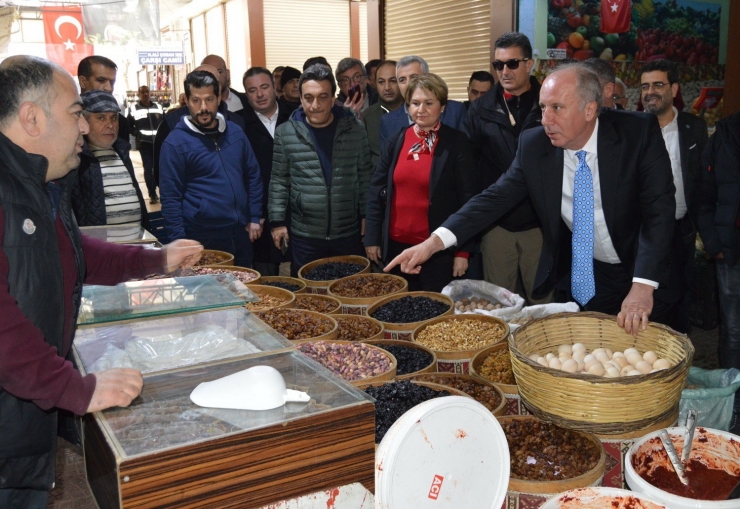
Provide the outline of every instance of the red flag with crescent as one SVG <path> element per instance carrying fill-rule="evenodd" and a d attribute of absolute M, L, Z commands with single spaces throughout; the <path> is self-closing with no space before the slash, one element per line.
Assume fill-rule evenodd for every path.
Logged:
<path fill-rule="evenodd" d="M 81 6 L 42 7 L 47 58 L 63 67 L 74 76 L 77 75 L 77 68 L 79 61 L 88 56 L 93 56 L 93 46 L 85 43 L 83 26 L 82 10 Z"/>

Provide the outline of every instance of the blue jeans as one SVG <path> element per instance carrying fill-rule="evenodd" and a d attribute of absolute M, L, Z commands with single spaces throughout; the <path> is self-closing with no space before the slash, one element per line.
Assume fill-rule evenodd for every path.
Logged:
<path fill-rule="evenodd" d="M 731 265 L 723 259 L 716 260 L 717 284 L 719 293 L 720 315 L 720 335 L 718 351 L 720 366 L 725 369 L 733 367 L 740 369 L 740 260 Z M 736 395 L 736 410 L 740 409 L 740 390 Z"/>
<path fill-rule="evenodd" d="M 205 249 L 224 251 L 234 255 L 234 266 L 251 268 L 253 261 L 253 245 L 249 238 L 249 234 L 246 230 L 244 226 L 233 227 L 227 235 L 211 238 L 205 237 L 196 233 L 186 232 L 186 238 L 199 241 Z"/>

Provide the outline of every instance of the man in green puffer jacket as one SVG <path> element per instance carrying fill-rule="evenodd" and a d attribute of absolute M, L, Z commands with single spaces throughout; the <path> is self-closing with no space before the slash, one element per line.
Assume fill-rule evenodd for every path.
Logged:
<path fill-rule="evenodd" d="M 275 131 L 272 174 L 269 189 L 268 212 L 270 221 L 273 225 L 272 236 L 277 247 L 284 248 L 289 240 L 292 245 L 291 274 L 296 275 L 301 266 L 320 258 L 345 255 L 364 254 L 361 241 L 364 225 L 366 194 L 373 170 L 366 132 L 363 126 L 348 109 L 335 106 L 336 83 L 330 70 L 319 64 L 308 68 L 301 76 L 299 84 L 302 105 L 291 116 L 290 120 L 279 126 Z"/>

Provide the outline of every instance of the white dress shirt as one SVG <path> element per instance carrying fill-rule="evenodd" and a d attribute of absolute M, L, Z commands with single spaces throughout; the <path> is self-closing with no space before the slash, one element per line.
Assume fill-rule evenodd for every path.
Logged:
<path fill-rule="evenodd" d="M 674 183 L 676 190 L 675 201 L 676 199 L 676 220 L 682 219 L 685 216 L 687 209 L 681 163 L 681 153 L 679 141 L 679 135 L 677 119 L 678 111 L 674 106 L 673 109 L 674 116 L 671 122 L 661 129 L 662 134 L 670 157 Z"/>
<path fill-rule="evenodd" d="M 597 145 L 599 122 L 597 118 L 593 133 L 585 145 L 580 150 L 587 151 L 586 162 L 591 170 L 594 190 L 594 259 L 603 262 L 613 264 L 621 263 L 612 241 L 606 225 L 602 203 L 600 183 L 598 168 Z M 576 154 L 577 150 L 564 149 L 564 159 L 561 210 L 561 217 L 572 232 L 573 218 L 573 193 L 575 173 L 578 162 Z M 457 244 L 456 236 L 448 229 L 441 227 L 432 232 L 443 241 L 445 249 Z M 658 283 L 640 278 L 633 278 L 633 282 L 645 283 L 658 289 Z"/>
<path fill-rule="evenodd" d="M 267 116 L 255 111 L 256 115 L 266 128 L 270 135 L 274 138 L 277 120 L 278 118 L 279 107 L 276 103 L 276 109 L 271 117 L 267 117 Z"/>
<path fill-rule="evenodd" d="M 225 100 L 227 107 L 228 111 L 235 112 L 239 111 L 244 108 L 241 99 L 229 89 L 229 94 Z"/>

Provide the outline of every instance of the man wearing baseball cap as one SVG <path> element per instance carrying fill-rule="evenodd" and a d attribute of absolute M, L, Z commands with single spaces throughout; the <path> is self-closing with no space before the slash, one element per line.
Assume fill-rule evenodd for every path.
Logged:
<path fill-rule="evenodd" d="M 79 226 L 116 225 L 142 225 L 145 229 L 149 229 L 147 211 L 142 194 L 135 176 L 132 163 L 128 155 L 130 147 L 128 141 L 118 137 L 119 125 L 118 120 L 119 106 L 112 93 L 102 90 L 93 90 L 82 93 L 83 113 L 90 127 L 89 131 L 84 137 L 85 141 L 72 194 L 73 209 Z"/>

